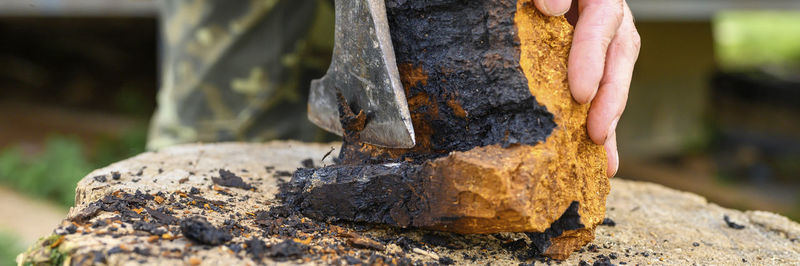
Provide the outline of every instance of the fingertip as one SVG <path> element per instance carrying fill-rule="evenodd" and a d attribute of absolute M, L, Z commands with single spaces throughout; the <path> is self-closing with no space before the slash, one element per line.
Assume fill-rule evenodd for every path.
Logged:
<path fill-rule="evenodd" d="M 536 7 L 544 14 L 550 16 L 561 16 L 568 12 L 570 8 L 571 4 L 571 0 L 535 0 L 534 2 Z"/>
<path fill-rule="evenodd" d="M 586 104 L 591 102 L 597 94 L 602 76 L 604 65 L 604 58 L 594 59 L 602 61 L 592 66 L 592 60 L 581 60 L 581 58 L 585 59 L 588 56 L 584 56 L 585 52 L 579 51 L 582 48 L 573 46 L 573 51 L 570 52 L 567 69 L 568 73 L 568 82 L 573 99 L 580 104 Z"/>
<path fill-rule="evenodd" d="M 588 134 L 591 140 L 596 144 L 601 145 L 606 143 L 607 137 L 609 133 L 608 131 L 608 124 L 602 123 L 602 110 L 596 109 L 594 105 L 590 110 L 587 119 L 587 128 Z"/>
<path fill-rule="evenodd" d="M 580 104 L 586 104 L 590 102 L 595 95 L 597 90 L 587 86 L 585 83 L 585 80 L 581 80 L 578 76 L 580 75 L 573 75 L 577 77 L 568 79 L 570 91 L 575 101 Z"/>
<path fill-rule="evenodd" d="M 606 151 L 608 161 L 606 174 L 610 178 L 615 176 L 618 170 L 619 166 L 619 156 L 616 139 L 616 134 L 613 132 L 604 146 Z"/>

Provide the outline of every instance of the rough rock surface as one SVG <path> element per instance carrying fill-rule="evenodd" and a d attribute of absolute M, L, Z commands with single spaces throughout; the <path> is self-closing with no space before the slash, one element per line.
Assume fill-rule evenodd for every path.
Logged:
<path fill-rule="evenodd" d="M 515 265 L 550 260 L 536 255 L 529 236 L 522 234 L 463 235 L 412 229 L 403 230 L 364 224 L 328 224 L 293 214 L 275 198 L 280 184 L 288 180 L 293 170 L 308 164 L 309 157 L 316 167 L 332 163 L 329 155 L 323 163 L 319 160 L 337 144 L 307 144 L 296 142 L 274 142 L 265 144 L 235 144 L 187 145 L 143 154 L 92 172 L 78 184 L 76 206 L 71 209 L 69 217 L 49 236 L 18 257 L 18 262 L 69 262 L 81 265 L 97 262 L 111 265 L 134 264 L 171 265 L 183 263 L 193 265 L 232 265 L 275 262 L 344 264 L 361 262 L 467 264 Z M 598 227 L 593 242 L 564 261 L 565 265 L 600 262 L 661 265 L 710 264 L 722 265 L 741 264 L 800 265 L 800 225 L 780 215 L 758 211 L 741 212 L 720 207 L 699 196 L 648 183 L 635 182 L 614 178 L 611 182 L 606 224 Z M 218 245 L 202 244 L 181 235 L 180 221 L 196 216 L 202 216 L 214 227 L 231 235 L 232 239 Z M 220 176 L 220 169 L 226 169 L 254 188 L 248 189 L 216 185 L 212 179 Z M 109 204 L 91 204 L 105 198 Z M 94 176 L 107 176 L 105 183 L 100 181 Z"/>

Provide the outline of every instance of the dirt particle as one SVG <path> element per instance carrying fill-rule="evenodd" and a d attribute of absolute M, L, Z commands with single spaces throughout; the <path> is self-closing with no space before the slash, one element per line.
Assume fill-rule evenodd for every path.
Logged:
<path fill-rule="evenodd" d="M 445 265 L 451 265 L 455 263 L 455 262 L 452 258 L 444 256 L 442 256 L 438 261 L 440 264 Z"/>
<path fill-rule="evenodd" d="M 295 259 L 300 257 L 308 250 L 308 246 L 291 240 L 286 240 L 282 242 L 277 244 L 270 247 L 270 257 L 278 261 L 284 261 L 290 259 Z"/>
<path fill-rule="evenodd" d="M 616 222 L 610 218 L 606 217 L 602 222 L 601 225 L 613 227 L 616 226 Z"/>
<path fill-rule="evenodd" d="M 515 251 L 520 250 L 527 247 L 528 245 L 524 239 L 519 239 L 515 241 L 512 241 L 501 244 L 502 247 L 510 251 Z"/>
<path fill-rule="evenodd" d="M 301 161 L 301 165 L 305 168 L 315 168 L 315 166 L 312 158 L 308 158 Z"/>
<path fill-rule="evenodd" d="M 259 239 L 255 238 L 251 238 L 253 239 L 247 240 L 245 241 L 246 249 L 245 249 L 248 254 L 250 254 L 253 259 L 257 262 L 258 262 L 266 255 L 267 247 L 263 241 Z"/>
<path fill-rule="evenodd" d="M 106 254 L 111 255 L 119 253 L 122 253 L 124 250 L 119 246 L 115 246 L 117 247 L 113 247 L 106 252 L 108 253 Z"/>
<path fill-rule="evenodd" d="M 71 221 L 80 223 L 88 220 L 97 215 L 100 210 L 102 209 L 101 202 L 94 202 L 92 203 L 91 203 L 85 208 L 80 211 L 74 216 L 69 219 Z"/>
<path fill-rule="evenodd" d="M 596 258 L 596 259 L 592 265 L 595 266 L 608 266 L 613 265 L 611 262 L 610 258 L 604 255 L 598 255 Z"/>
<path fill-rule="evenodd" d="M 728 215 L 724 215 L 723 219 L 725 223 L 726 223 L 728 227 L 733 229 L 740 230 L 745 228 L 745 226 L 737 223 L 733 222 Z"/>
<path fill-rule="evenodd" d="M 57 247 L 63 242 L 65 237 L 63 236 L 59 236 L 54 242 L 49 245 L 50 248 L 53 249 Z"/>
<path fill-rule="evenodd" d="M 349 256 L 344 256 L 344 260 L 349 264 L 347 265 L 358 265 L 362 264 L 362 261 L 360 259 L 347 255 Z"/>
<path fill-rule="evenodd" d="M 77 227 L 73 224 L 71 224 L 65 228 L 65 231 L 70 234 L 74 234 L 77 230 Z"/>
<path fill-rule="evenodd" d="M 177 222 L 177 218 L 173 216 L 166 213 L 165 212 L 165 211 L 153 209 L 145 207 L 145 209 L 149 215 L 153 217 L 154 219 L 163 224 L 174 224 Z"/>
<path fill-rule="evenodd" d="M 94 176 L 93 179 L 98 182 L 106 182 L 107 180 L 106 176 L 104 175 L 97 175 L 99 176 Z"/>
<path fill-rule="evenodd" d="M 334 147 L 330 147 L 332 148 L 327 152 L 326 153 L 322 158 L 320 161 L 322 162 L 323 161 L 329 156 L 330 156 L 330 155 L 335 149 Z"/>
<path fill-rule="evenodd" d="M 351 232 L 346 235 L 348 238 L 347 243 L 356 248 L 371 249 L 381 251 L 385 250 L 385 247 L 383 245 L 376 241 L 367 237 Z"/>
<path fill-rule="evenodd" d="M 253 188 L 251 185 L 243 181 L 242 178 L 229 171 L 224 169 L 220 169 L 219 171 L 220 178 L 212 177 L 212 181 L 216 184 L 221 186 L 230 187 L 234 187 L 249 190 Z"/>
<path fill-rule="evenodd" d="M 287 171 L 276 171 L 275 174 L 276 177 L 291 177 L 293 174 L 291 172 Z"/>
<path fill-rule="evenodd" d="M 199 217 L 195 217 L 191 218 L 188 218 L 181 220 L 180 225 L 181 231 L 183 235 L 192 240 L 201 244 L 212 245 L 214 246 L 222 244 L 231 240 L 232 236 L 228 233 L 218 229 L 209 223 L 205 218 Z"/>

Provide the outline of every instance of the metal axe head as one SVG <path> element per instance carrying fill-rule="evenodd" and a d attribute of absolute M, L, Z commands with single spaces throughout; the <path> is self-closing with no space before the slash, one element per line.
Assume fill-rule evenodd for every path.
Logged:
<path fill-rule="evenodd" d="M 368 120 L 360 135 L 362 141 L 379 146 L 399 148 L 412 148 L 415 144 L 415 136 L 405 95 L 396 63 L 386 15 L 384 0 L 335 0 L 335 40 L 332 61 L 325 76 L 311 82 L 308 109 L 309 120 L 326 130 L 343 136 L 343 129 L 340 121 L 337 95 L 341 94 L 349 105 L 367 113 Z"/>

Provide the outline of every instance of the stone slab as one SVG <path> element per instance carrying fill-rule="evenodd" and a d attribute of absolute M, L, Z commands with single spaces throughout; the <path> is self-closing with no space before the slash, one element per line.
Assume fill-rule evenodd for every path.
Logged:
<path fill-rule="evenodd" d="M 530 255 L 525 234 L 462 235 L 411 229 L 399 229 L 361 224 L 329 225 L 301 217 L 255 218 L 281 204 L 275 197 L 280 184 L 292 178 L 287 173 L 304 166 L 302 162 L 310 157 L 315 165 L 332 164 L 330 155 L 322 162 L 323 155 L 341 144 L 308 144 L 297 142 L 271 142 L 264 144 L 195 144 L 175 147 L 156 152 L 148 152 L 94 171 L 80 182 L 77 189 L 76 206 L 71 209 L 69 217 L 50 235 L 18 257 L 18 262 L 50 262 L 57 260 L 78 264 L 104 263 L 110 265 L 152 264 L 157 265 L 189 264 L 194 265 L 242 265 L 264 263 L 346 264 L 350 262 L 438 263 L 512 265 L 544 261 L 548 259 Z M 759 211 L 740 211 L 723 208 L 697 195 L 678 191 L 654 184 L 614 178 L 606 213 L 616 226 L 602 225 L 597 228 L 595 240 L 586 247 L 570 256 L 564 263 L 574 265 L 582 261 L 593 263 L 607 258 L 612 263 L 667 265 L 698 263 L 722 265 L 741 264 L 800 265 L 800 225 L 780 215 Z M 223 245 L 209 246 L 184 237 L 177 223 L 165 227 L 166 231 L 175 233 L 155 235 L 138 230 L 126 222 L 114 222 L 114 212 L 98 211 L 84 220 L 77 219 L 93 202 L 137 190 L 150 196 L 162 192 L 161 204 L 156 198 L 139 202 L 144 208 L 173 207 L 180 201 L 189 202 L 171 211 L 176 219 L 203 215 L 214 227 L 223 228 L 226 220 L 234 220 L 241 228 L 234 231 L 232 240 Z M 254 190 L 215 186 L 212 179 L 220 176 L 219 169 L 226 169 L 254 186 Z M 254 238 L 263 241 L 266 255 L 253 256 L 253 246 L 241 245 Z M 194 186 L 196 194 L 214 206 L 191 205 L 192 198 L 183 199 L 180 193 L 189 194 Z M 299 252 L 291 253 L 287 246 L 298 247 Z M 145 212 L 143 220 L 156 220 Z M 725 215 L 732 224 L 725 223 Z"/>

